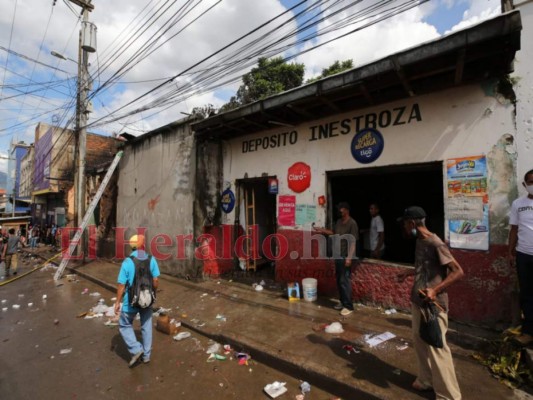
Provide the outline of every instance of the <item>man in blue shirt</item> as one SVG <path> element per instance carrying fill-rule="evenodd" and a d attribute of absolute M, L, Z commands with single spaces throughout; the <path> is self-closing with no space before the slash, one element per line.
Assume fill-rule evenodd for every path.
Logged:
<path fill-rule="evenodd" d="M 153 311 L 151 307 L 143 308 L 135 308 L 130 305 L 128 292 L 125 287 L 133 284 L 135 273 L 135 265 L 130 256 L 142 261 L 147 259 L 148 255 L 144 248 L 144 235 L 135 235 L 130 238 L 129 243 L 133 250 L 129 257 L 123 260 L 118 277 L 117 299 L 115 305 L 115 314 L 120 312 L 119 325 L 119 330 L 132 357 L 129 363 L 130 368 L 134 366 L 141 358 L 144 363 L 148 363 L 150 360 L 152 343 L 152 315 Z M 150 256 L 150 269 L 153 279 L 153 290 L 156 292 L 159 282 L 160 271 L 156 259 Z M 142 343 L 137 340 L 133 327 L 133 322 L 138 312 L 140 315 L 142 338 Z"/>

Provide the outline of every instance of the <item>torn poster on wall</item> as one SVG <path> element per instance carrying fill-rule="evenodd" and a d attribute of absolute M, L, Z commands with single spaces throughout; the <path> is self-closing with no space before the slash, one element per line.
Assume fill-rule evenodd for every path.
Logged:
<path fill-rule="evenodd" d="M 487 189 L 487 176 L 486 157 L 481 155 L 447 160 L 447 179 L 448 197 L 446 207 L 446 217 L 448 221 L 450 247 L 455 248 L 478 250 L 489 250 L 489 213 Z"/>

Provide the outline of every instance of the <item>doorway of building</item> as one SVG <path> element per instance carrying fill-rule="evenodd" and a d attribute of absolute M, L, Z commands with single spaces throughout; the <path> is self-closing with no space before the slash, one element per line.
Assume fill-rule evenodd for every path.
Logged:
<path fill-rule="evenodd" d="M 401 227 L 396 220 L 407 207 L 414 205 L 424 208 L 428 216 L 426 222 L 429 230 L 435 233 L 444 240 L 443 166 L 442 162 L 427 163 L 368 168 L 346 171 L 333 171 L 327 173 L 328 178 L 330 205 L 329 210 L 328 221 L 331 225 L 337 218 L 335 205 L 342 201 L 349 202 L 351 209 L 351 215 L 357 222 L 360 230 L 369 229 L 371 218 L 369 212 L 370 203 L 378 203 L 385 227 L 385 252 L 383 260 L 392 262 L 405 263 L 414 263 L 415 241 L 403 239 Z M 369 251 L 364 247 L 364 235 L 360 235 L 361 239 L 358 244 L 358 254 L 364 257 L 369 255 Z"/>
<path fill-rule="evenodd" d="M 274 177 L 262 177 L 260 178 L 245 179 L 237 181 L 237 204 L 235 226 L 236 237 L 234 242 L 237 243 L 238 235 L 243 234 L 247 236 L 245 240 L 241 241 L 243 253 L 252 256 L 236 260 L 237 270 L 244 272 L 244 276 L 260 277 L 264 279 L 275 279 L 275 263 L 268 254 L 277 254 L 276 241 L 266 239 L 271 235 L 275 234 L 277 225 L 276 214 L 276 194 L 269 193 L 269 179 Z M 252 240 L 253 236 L 257 240 Z"/>

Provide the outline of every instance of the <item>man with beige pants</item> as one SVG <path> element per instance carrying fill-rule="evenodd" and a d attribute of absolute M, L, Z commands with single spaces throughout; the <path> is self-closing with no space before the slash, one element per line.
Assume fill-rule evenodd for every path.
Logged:
<path fill-rule="evenodd" d="M 415 262 L 413 270 L 408 270 L 398 276 L 401 281 L 409 275 L 415 275 L 411 296 L 413 343 L 416 352 L 418 363 L 418 376 L 412 385 L 413 389 L 420 391 L 435 390 L 436 400 L 461 400 L 461 395 L 454 368 L 451 352 L 446 341 L 446 334 L 448 326 L 448 299 L 446 288 L 463 277 L 464 273 L 461 267 L 453 257 L 445 243 L 435 234 L 429 231 L 425 225 L 426 212 L 421 208 L 414 206 L 406 209 L 403 216 L 398 219 L 403 225 L 404 232 L 407 237 L 416 238 Z M 438 320 L 442 336 L 442 347 L 438 348 L 427 343 L 421 338 L 419 329 L 426 302 L 434 302 L 441 310 L 438 314 Z"/>

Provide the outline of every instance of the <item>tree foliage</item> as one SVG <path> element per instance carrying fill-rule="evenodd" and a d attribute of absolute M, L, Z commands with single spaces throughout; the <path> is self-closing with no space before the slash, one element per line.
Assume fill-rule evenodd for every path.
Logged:
<path fill-rule="evenodd" d="M 227 111 L 234 108 L 257 101 L 281 92 L 300 86 L 303 82 L 304 72 L 305 68 L 304 64 L 293 63 L 289 64 L 284 61 L 282 57 L 278 57 L 270 59 L 263 57 L 258 59 L 258 65 L 242 77 L 243 84 L 239 88 L 235 96 L 232 96 L 229 102 L 222 106 L 220 111 Z"/>
<path fill-rule="evenodd" d="M 322 69 L 322 73 L 318 76 L 310 79 L 305 83 L 311 83 L 328 76 L 336 74 L 349 69 L 353 68 L 353 59 L 349 59 L 341 62 L 337 60 L 327 68 Z"/>

